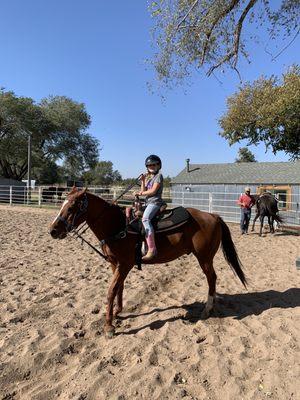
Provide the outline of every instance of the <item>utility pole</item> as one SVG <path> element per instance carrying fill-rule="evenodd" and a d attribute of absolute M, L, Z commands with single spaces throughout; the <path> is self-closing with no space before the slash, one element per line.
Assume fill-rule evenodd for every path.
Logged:
<path fill-rule="evenodd" d="M 28 165 L 27 182 L 27 203 L 29 203 L 31 199 L 31 133 L 29 133 L 28 140 Z"/>

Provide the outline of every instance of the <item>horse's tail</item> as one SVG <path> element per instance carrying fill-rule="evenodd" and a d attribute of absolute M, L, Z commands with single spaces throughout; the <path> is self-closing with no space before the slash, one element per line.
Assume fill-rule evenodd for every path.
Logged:
<path fill-rule="evenodd" d="M 284 223 L 285 220 L 283 220 L 285 219 L 278 214 L 274 214 L 276 215 L 273 215 L 274 220 L 279 223 Z"/>
<path fill-rule="evenodd" d="M 265 207 L 267 210 L 268 214 L 272 216 L 276 222 L 280 223 L 284 223 L 284 218 L 278 214 L 279 210 L 278 211 L 277 202 L 274 206 L 274 204 L 267 203 L 266 202 Z"/>
<path fill-rule="evenodd" d="M 225 258 L 227 262 L 243 284 L 246 288 L 247 281 L 244 273 L 242 269 L 242 264 L 239 258 L 234 244 L 232 240 L 231 234 L 229 228 L 222 218 L 218 217 L 221 225 L 222 233 L 222 241 L 221 239 L 223 253 Z"/>

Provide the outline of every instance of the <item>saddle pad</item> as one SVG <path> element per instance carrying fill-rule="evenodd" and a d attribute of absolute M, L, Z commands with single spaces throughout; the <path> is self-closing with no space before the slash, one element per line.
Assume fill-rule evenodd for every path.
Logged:
<path fill-rule="evenodd" d="M 157 216 L 153 218 L 152 223 L 156 233 L 168 231 L 178 227 L 184 224 L 189 220 L 190 216 L 187 210 L 183 207 L 178 207 L 171 210 L 166 210 Z M 142 224 L 140 219 L 133 221 L 129 224 L 128 229 L 129 232 L 140 233 L 142 232 Z"/>

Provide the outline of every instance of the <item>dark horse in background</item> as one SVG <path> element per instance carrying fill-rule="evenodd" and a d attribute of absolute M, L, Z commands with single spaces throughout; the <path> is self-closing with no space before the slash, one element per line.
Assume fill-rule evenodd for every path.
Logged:
<path fill-rule="evenodd" d="M 55 200 L 55 195 L 57 199 L 57 202 L 61 202 L 62 198 L 62 194 L 68 189 L 65 187 L 60 187 L 50 186 L 52 187 L 44 188 L 42 191 L 42 202 L 54 202 Z"/>
<path fill-rule="evenodd" d="M 260 218 L 260 231 L 259 235 L 262 236 L 262 231 L 264 222 L 264 218 L 267 216 L 270 229 L 270 233 L 275 233 L 274 226 L 274 221 L 279 223 L 283 223 L 283 218 L 278 215 L 279 211 L 278 207 L 278 203 L 274 195 L 270 193 L 266 192 L 258 196 L 254 196 L 256 197 L 256 214 L 254 220 L 253 219 L 252 231 L 254 231 L 255 223 L 258 218 Z"/>
<path fill-rule="evenodd" d="M 64 202 L 60 211 L 50 227 L 50 234 L 55 239 L 64 239 L 68 233 L 73 231 L 85 221 L 100 242 L 102 240 L 102 247 L 106 260 L 110 262 L 113 273 L 113 278 L 108 291 L 108 302 L 106 316 L 105 331 L 110 338 L 114 333 L 113 317 L 119 314 L 123 307 L 123 294 L 124 282 L 129 272 L 136 263 L 135 250 L 140 236 L 130 232 L 126 220 L 124 209 L 84 190 L 79 191 L 74 187 Z M 209 288 L 207 301 L 202 316 L 208 317 L 213 308 L 216 292 L 216 275 L 213 265 L 213 259 L 221 243 L 226 261 L 237 275 L 241 282 L 246 286 L 246 279 L 231 236 L 230 230 L 220 216 L 201 211 L 191 208 L 187 208 L 189 217 L 184 225 L 165 232 L 157 233 L 156 238 L 158 253 L 152 263 L 159 264 L 166 263 L 183 255 L 193 253 L 207 278 Z M 115 297 L 117 301 L 115 312 L 113 310 Z M 144 262 L 144 264 L 151 264 L 151 262 Z"/>

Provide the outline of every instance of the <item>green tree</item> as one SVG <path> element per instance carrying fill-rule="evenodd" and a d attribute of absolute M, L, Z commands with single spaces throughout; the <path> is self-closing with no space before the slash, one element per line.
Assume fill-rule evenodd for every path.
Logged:
<path fill-rule="evenodd" d="M 164 177 L 164 181 L 163 183 L 165 188 L 168 187 L 172 186 L 171 185 L 171 180 L 173 179 L 169 176 L 165 176 L 167 177 Z"/>
<path fill-rule="evenodd" d="M 243 148 L 239 148 L 238 155 L 238 156 L 235 161 L 236 163 L 249 162 L 256 162 L 256 160 L 254 154 L 246 147 L 241 147 Z"/>
<path fill-rule="evenodd" d="M 52 96 L 44 99 L 39 103 L 35 103 L 33 99 L 26 97 L 18 97 L 12 92 L 7 92 L 2 89 L 0 93 L 0 174 L 5 177 L 20 180 L 26 175 L 27 167 L 27 145 L 29 133 L 32 138 L 32 163 L 33 171 L 44 163 L 61 161 L 72 168 L 77 174 L 81 174 L 85 169 L 93 167 L 98 160 L 99 150 L 99 142 L 87 132 L 90 122 L 90 117 L 86 111 L 84 104 L 76 102 L 64 96 Z"/>
<path fill-rule="evenodd" d="M 299 33 L 300 5 L 299 0 L 280 0 L 278 9 L 274 9 L 274 2 L 266 0 L 159 0 L 150 3 L 150 11 L 154 21 L 153 40 L 158 49 L 153 61 L 159 80 L 167 84 L 179 81 L 188 76 L 194 68 L 198 69 L 203 67 L 209 76 L 217 69 L 227 67 L 237 70 L 239 58 L 244 57 L 249 58 L 247 51 L 247 42 L 243 31 L 251 29 L 250 25 L 254 25 L 252 30 L 259 25 L 266 27 L 271 42 L 278 43 L 278 39 L 284 37 L 286 46 L 293 42 Z M 256 36 L 250 33 L 247 38 L 252 42 L 258 40 Z"/>
<path fill-rule="evenodd" d="M 248 145 L 264 142 L 267 149 L 270 148 L 274 154 L 279 151 L 283 151 L 289 155 L 291 159 L 296 159 L 300 158 L 300 66 L 294 66 L 288 72 L 284 74 L 281 81 L 275 77 L 267 78 L 263 77 L 257 80 L 253 84 L 248 83 L 241 87 L 239 91 L 227 99 L 227 110 L 224 115 L 220 118 L 219 123 L 222 129 L 220 133 L 231 145 L 246 139 Z"/>
<path fill-rule="evenodd" d="M 64 172 L 61 167 L 56 164 L 55 162 L 47 160 L 39 166 L 34 168 L 33 173 L 34 176 L 38 184 L 47 184 L 62 183 L 64 179 Z"/>
<path fill-rule="evenodd" d="M 117 170 L 113 170 L 113 163 L 110 161 L 99 161 L 94 168 L 88 171 L 83 175 L 83 179 L 85 180 L 87 184 L 100 185 L 110 185 L 114 183 L 119 182 L 122 180 L 121 174 Z"/>
<path fill-rule="evenodd" d="M 140 183 L 138 182 L 136 178 L 125 178 L 127 179 L 123 179 L 120 181 L 120 185 L 124 186 L 125 187 L 130 186 L 128 185 L 133 185 L 135 183 L 137 184 L 133 187 L 139 188 L 140 187 Z"/>

